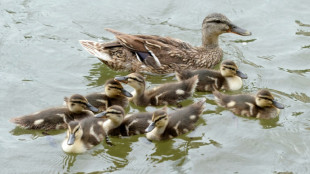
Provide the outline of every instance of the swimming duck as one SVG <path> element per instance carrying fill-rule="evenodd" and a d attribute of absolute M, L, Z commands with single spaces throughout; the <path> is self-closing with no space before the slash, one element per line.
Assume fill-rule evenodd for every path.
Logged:
<path fill-rule="evenodd" d="M 243 74 L 242 72 L 238 70 L 238 67 L 233 61 L 229 60 L 223 60 L 220 66 L 220 70 L 218 71 L 213 70 L 209 69 L 189 70 L 177 70 L 176 73 L 176 78 L 180 81 L 188 79 L 196 75 L 198 75 L 199 79 L 199 81 L 196 88 L 196 91 L 203 92 L 207 92 L 205 91 L 212 92 L 214 87 L 218 90 L 222 89 L 225 90 L 239 90 L 242 86 L 242 79 L 246 79 L 247 75 Z"/>
<path fill-rule="evenodd" d="M 233 33 L 245 36 L 251 35 L 251 32 L 245 30 L 233 24 L 224 14 L 214 13 L 205 17 L 202 24 L 202 46 L 199 47 L 195 47 L 181 40 L 168 37 L 164 37 L 153 35 L 131 35 L 119 32 L 112 29 L 105 29 L 115 35 L 118 40 L 107 43 L 100 43 L 92 41 L 82 40 L 79 41 L 83 48 L 89 53 L 97 57 L 101 61 L 114 70 L 123 70 L 135 72 L 149 72 L 159 74 L 173 73 L 177 67 L 184 69 L 213 68 L 212 67 L 219 63 L 223 55 L 223 51 L 218 44 L 218 36 L 224 33 Z"/>
<path fill-rule="evenodd" d="M 221 93 L 217 90 L 213 91 L 214 97 L 215 95 L 215 100 L 218 105 L 226 108 L 234 113 L 234 114 L 239 115 L 250 117 L 262 118 L 263 119 L 275 118 L 277 117 L 279 113 L 279 109 L 284 109 L 284 105 L 274 100 L 274 98 L 272 94 L 266 89 L 261 89 L 263 90 L 258 91 L 256 95 L 254 96 L 246 94 L 236 95 L 228 95 Z"/>
<path fill-rule="evenodd" d="M 125 90 L 121 84 L 113 79 L 110 79 L 106 81 L 104 90 L 106 91 L 103 93 L 98 92 L 89 94 L 84 97 L 88 100 L 88 101 L 90 104 L 99 109 L 98 113 L 99 112 L 101 112 L 105 110 L 109 107 L 113 105 L 118 105 L 124 108 L 125 109 L 128 105 L 128 98 L 126 97 L 132 97 L 131 93 Z"/>
<path fill-rule="evenodd" d="M 56 107 L 43 110 L 32 114 L 19 117 L 11 119 L 11 123 L 12 122 L 23 128 L 28 129 L 41 129 L 45 130 L 58 129 L 66 129 L 69 122 L 73 120 L 78 120 L 82 119 L 86 117 L 91 117 L 95 115 L 90 111 L 98 112 L 98 109 L 88 103 L 87 99 L 81 95 L 77 94 L 73 94 L 68 100 L 67 107 Z M 92 111 L 85 110 L 89 109 Z"/>
<path fill-rule="evenodd" d="M 66 137 L 62 144 L 62 148 L 64 152 L 71 153 L 82 153 L 91 148 L 101 143 L 105 139 L 107 143 L 111 145 L 111 142 L 109 141 L 108 134 L 109 130 L 113 129 L 117 127 L 122 123 L 124 117 L 124 113 L 123 107 L 116 105 L 106 108 L 108 109 L 94 116 L 96 117 L 90 117 L 83 119 L 79 121 L 73 121 L 69 123 Z"/>
<path fill-rule="evenodd" d="M 178 82 L 166 83 L 145 92 L 145 86 L 146 84 L 143 76 L 137 73 L 132 73 L 128 75 L 120 77 L 115 77 L 115 80 L 121 82 L 126 83 L 135 89 L 135 93 L 134 93 L 132 98 L 128 99 L 133 103 L 138 106 L 146 106 L 151 105 L 155 106 L 171 104 L 171 105 L 176 104 L 180 101 L 192 96 L 198 82 L 198 76 L 194 76 L 186 80 Z"/>
<path fill-rule="evenodd" d="M 205 100 L 202 100 L 186 107 L 179 109 L 172 113 L 168 114 L 167 114 L 166 110 L 159 110 L 155 111 L 152 117 L 152 121 L 146 129 L 146 138 L 150 140 L 163 140 L 172 138 L 182 134 L 184 134 L 192 130 L 194 130 L 195 126 L 195 124 L 198 120 L 203 111 L 204 107 Z"/>

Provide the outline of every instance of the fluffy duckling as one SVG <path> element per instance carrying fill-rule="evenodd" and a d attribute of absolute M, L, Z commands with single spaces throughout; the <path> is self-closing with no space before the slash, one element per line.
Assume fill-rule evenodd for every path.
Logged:
<path fill-rule="evenodd" d="M 108 138 L 108 134 L 109 130 L 113 129 L 119 126 L 122 122 L 124 118 L 124 111 L 122 107 L 115 105 L 110 107 L 105 111 L 96 115 L 95 117 L 89 117 L 84 119 L 80 121 L 73 121 L 69 123 L 66 137 L 62 144 L 62 148 L 64 152 L 71 153 L 82 153 L 91 148 L 101 143 L 105 139 L 107 143 L 111 145 L 111 143 Z M 100 118 L 104 116 L 106 118 Z"/>
<path fill-rule="evenodd" d="M 182 134 L 184 134 L 194 129 L 195 128 L 195 124 L 200 117 L 202 113 L 204 108 L 203 104 L 205 103 L 205 100 L 203 100 L 178 110 L 168 115 L 166 111 L 164 110 L 159 110 L 155 112 L 154 113 L 152 117 L 152 123 L 147 127 L 146 131 L 146 135 L 147 139 L 152 140 L 163 140 L 172 138 Z"/>
<path fill-rule="evenodd" d="M 67 128 L 67 123 L 73 120 L 78 120 L 82 119 L 86 117 L 92 117 L 94 114 L 90 111 L 98 112 L 98 109 L 88 103 L 87 99 L 81 95 L 77 94 L 73 94 L 68 100 L 67 107 L 56 107 L 43 110 L 32 114 L 19 117 L 11 119 L 11 123 L 12 122 L 23 128 L 28 129 L 41 129 L 46 130 L 59 129 L 63 129 Z M 86 110 L 90 109 L 91 111 Z"/>
<path fill-rule="evenodd" d="M 129 136 L 142 134 L 146 133 L 145 130 L 151 122 L 153 113 L 151 112 L 143 112 L 139 113 L 131 114 L 125 116 L 124 120 L 120 126 L 116 128 L 109 131 L 109 135 L 114 136 Z"/>
<path fill-rule="evenodd" d="M 242 79 L 247 79 L 247 75 L 243 74 L 242 72 L 238 70 L 238 66 L 233 61 L 229 60 L 226 60 L 221 63 L 220 67 L 220 71 L 211 70 L 211 69 L 189 70 L 177 70 L 176 73 L 176 78 L 180 81 L 188 79 L 196 75 L 198 75 L 199 81 L 196 88 L 196 91 L 203 92 L 212 92 L 214 87 L 218 90 L 238 90 L 242 87 L 243 83 L 242 84 Z"/>
<path fill-rule="evenodd" d="M 192 96 L 198 82 L 198 76 L 193 76 L 193 77 L 183 81 L 164 84 L 150 90 L 145 91 L 145 86 L 146 84 L 143 76 L 137 73 L 132 73 L 128 75 L 121 77 L 115 77 L 115 80 L 121 82 L 126 83 L 135 89 L 135 92 L 130 100 L 133 103 L 138 106 L 146 106 L 151 105 L 155 106 L 171 104 L 178 104 L 178 102 Z"/>
<path fill-rule="evenodd" d="M 266 89 L 261 89 L 263 90 L 258 91 L 256 95 L 256 96 L 249 95 L 245 94 L 239 95 L 227 95 L 223 94 L 218 91 L 213 91 L 215 98 L 216 103 L 221 106 L 226 108 L 234 113 L 234 114 L 239 115 L 250 117 L 262 118 L 263 119 L 268 119 L 277 117 L 279 113 L 279 109 L 284 109 L 284 105 L 274 100 L 274 98 L 272 94 Z"/>
<path fill-rule="evenodd" d="M 105 92 L 103 93 L 92 93 L 85 96 L 89 103 L 98 108 L 100 113 L 101 112 L 103 111 L 107 108 L 113 105 L 118 105 L 124 108 L 125 109 L 128 105 L 128 98 L 126 97 L 132 97 L 131 93 L 125 90 L 121 84 L 113 79 L 109 79 L 105 84 Z"/>

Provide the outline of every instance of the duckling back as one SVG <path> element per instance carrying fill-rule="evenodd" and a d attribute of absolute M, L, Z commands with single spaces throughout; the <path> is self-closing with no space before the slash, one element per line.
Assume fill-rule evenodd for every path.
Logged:
<path fill-rule="evenodd" d="M 89 111 L 87 111 L 79 113 L 72 113 L 65 107 L 54 107 L 56 108 L 51 108 L 37 112 L 32 114 L 19 117 L 11 119 L 11 123 L 12 122 L 23 128 L 28 129 L 41 129 L 45 130 L 60 129 L 66 129 L 67 127 L 67 123 L 75 119 L 79 120 L 80 119 L 84 119 L 82 118 L 93 116 L 93 114 Z"/>
<path fill-rule="evenodd" d="M 192 96 L 194 92 L 198 82 L 198 76 L 194 76 L 184 81 L 169 83 L 160 86 L 149 91 L 147 91 L 147 96 L 149 96 L 151 105 L 157 105 L 174 104 L 178 103 L 180 101 Z"/>
<path fill-rule="evenodd" d="M 123 122 L 119 127 L 109 131 L 109 135 L 114 136 L 130 136 L 135 135 L 142 134 L 146 133 L 145 130 L 151 122 L 153 113 L 149 112 L 141 112 L 143 113 L 138 113 L 127 115 L 125 117 Z"/>

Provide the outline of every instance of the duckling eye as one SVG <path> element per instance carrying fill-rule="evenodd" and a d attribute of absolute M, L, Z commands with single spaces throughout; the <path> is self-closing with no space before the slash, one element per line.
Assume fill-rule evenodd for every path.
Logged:
<path fill-rule="evenodd" d="M 75 106 L 74 102 L 73 104 L 72 102 L 71 107 Z"/>
<path fill-rule="evenodd" d="M 219 20 L 214 20 L 215 23 L 221 23 L 221 21 Z"/>

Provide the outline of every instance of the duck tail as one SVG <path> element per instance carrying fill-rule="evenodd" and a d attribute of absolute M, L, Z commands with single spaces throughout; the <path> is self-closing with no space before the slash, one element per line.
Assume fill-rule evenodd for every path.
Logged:
<path fill-rule="evenodd" d="M 102 43 L 86 40 L 79 40 L 79 42 L 84 49 L 90 54 L 94 56 L 95 56 L 101 60 L 106 61 L 111 61 L 112 59 L 110 55 L 109 54 L 108 50 L 104 49 L 108 47 L 107 43 Z"/>
<path fill-rule="evenodd" d="M 188 84 L 188 88 L 187 92 L 188 90 L 191 94 L 191 95 L 195 92 L 197 85 L 199 81 L 198 75 L 196 75 L 184 81 L 184 83 L 187 83 Z"/>
<path fill-rule="evenodd" d="M 112 33 L 117 36 L 118 35 L 124 35 L 125 33 L 120 32 L 110 28 L 105 28 L 105 30 Z"/>
<path fill-rule="evenodd" d="M 198 108 L 200 108 L 200 113 L 202 113 L 205 107 L 204 104 L 206 101 L 205 97 L 204 99 L 201 100 L 196 103 L 195 103 Z"/>

